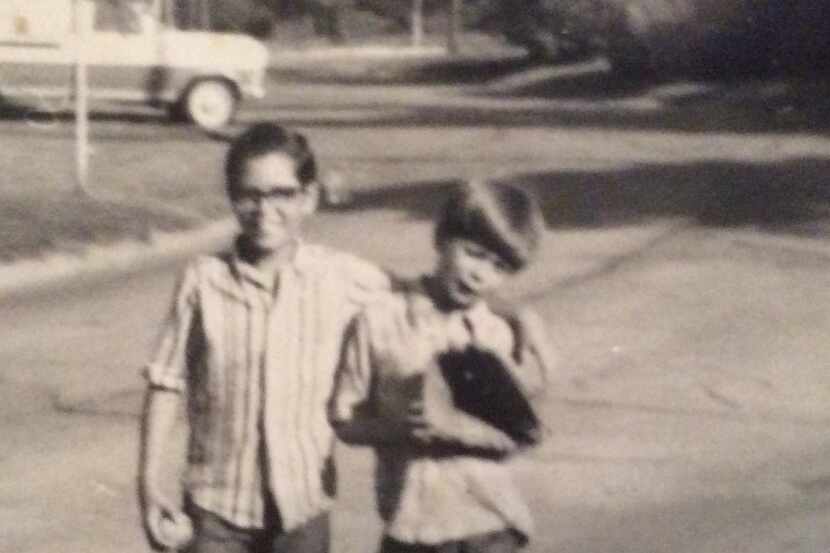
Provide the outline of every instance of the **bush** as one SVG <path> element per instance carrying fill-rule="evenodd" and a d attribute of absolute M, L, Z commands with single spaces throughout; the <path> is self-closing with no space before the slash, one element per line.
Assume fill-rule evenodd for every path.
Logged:
<path fill-rule="evenodd" d="M 809 71 L 828 67 L 824 54 L 830 46 L 830 7 L 827 0 L 797 0 L 786 2 L 773 0 L 621 0 L 608 34 L 606 51 L 614 66 L 626 71 L 657 72 L 663 74 L 688 74 L 715 77 L 768 74 L 772 72 Z"/>
<path fill-rule="evenodd" d="M 639 0 L 622 4 L 608 38 L 608 55 L 614 65 L 629 70 L 638 66 L 641 70 L 663 73 L 723 74 L 752 73 L 767 70 L 769 57 L 766 45 L 769 37 L 759 35 L 761 27 L 757 23 L 756 12 L 760 13 L 760 7 L 751 6 L 761 2 L 730 0 Z"/>
<path fill-rule="evenodd" d="M 357 9 L 367 11 L 386 19 L 390 20 L 398 26 L 402 28 L 408 28 L 410 24 L 413 3 L 412 0 L 354 0 L 354 7 Z M 429 16 L 445 9 L 448 4 L 447 0 L 424 0 L 423 5 L 423 12 L 425 16 Z"/>
<path fill-rule="evenodd" d="M 510 42 L 525 47 L 533 57 L 551 61 L 562 61 L 582 57 L 602 48 L 611 10 L 608 0 L 479 0 L 465 3 L 465 20 L 470 26 L 500 33 Z"/>
<path fill-rule="evenodd" d="M 773 11 L 771 24 L 777 24 L 778 31 L 775 36 L 776 48 L 774 62 L 788 71 L 803 72 L 828 71 L 830 64 L 826 54 L 830 49 L 830 2 L 823 0 L 798 0 L 790 10 L 780 9 Z"/>
<path fill-rule="evenodd" d="M 500 33 L 510 42 L 526 47 L 532 55 L 552 61 L 563 61 L 595 53 L 605 53 L 616 70 L 630 74 L 696 75 L 716 77 L 767 74 L 773 71 L 810 71 L 830 69 L 830 61 L 825 54 L 830 48 L 830 0 L 468 0 L 465 4 L 465 20 L 469 26 Z"/>
<path fill-rule="evenodd" d="M 269 39 L 273 34 L 275 27 L 275 22 L 274 15 L 267 9 L 263 7 L 259 7 L 248 16 L 247 20 L 243 25 L 243 31 L 261 40 Z"/>

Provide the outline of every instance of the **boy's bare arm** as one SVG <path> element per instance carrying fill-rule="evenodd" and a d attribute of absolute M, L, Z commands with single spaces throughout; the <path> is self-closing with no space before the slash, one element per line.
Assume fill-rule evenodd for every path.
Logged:
<path fill-rule="evenodd" d="M 170 518 L 179 511 L 178 503 L 170 500 L 160 488 L 159 481 L 165 454 L 168 448 L 169 440 L 176 419 L 181 398 L 181 393 L 151 386 L 146 392 L 141 430 L 138 483 L 138 493 L 144 527 L 151 545 L 155 548 L 161 548 L 159 526 L 163 518 Z"/>
<path fill-rule="evenodd" d="M 551 340 L 544 321 L 535 311 L 527 308 L 520 311 L 521 330 L 522 334 L 519 344 L 524 350 L 517 360 L 520 365 L 520 373 L 535 376 L 535 381 L 526 385 L 531 393 L 538 394 L 544 392 L 554 377 L 559 363 L 559 355 Z"/>
<path fill-rule="evenodd" d="M 484 451 L 493 454 L 508 454 L 518 449 L 518 445 L 504 432 L 478 418 L 454 406 L 452 396 L 446 381 L 437 374 L 433 374 L 425 380 L 424 428 L 416 433 L 416 438 L 428 442 L 438 442 L 468 450 L 472 453 Z"/>
<path fill-rule="evenodd" d="M 529 395 L 534 396 L 543 394 L 554 375 L 559 362 L 559 355 L 549 337 L 544 320 L 532 309 L 528 307 L 511 305 L 503 301 L 494 301 L 491 307 L 495 313 L 508 323 L 513 334 L 513 356 L 512 363 L 515 367 L 514 375 L 522 384 Z"/>
<path fill-rule="evenodd" d="M 506 455 L 517 451 L 520 447 L 507 434 L 481 420 L 462 411 L 456 410 L 439 422 L 427 422 L 422 429 L 414 432 L 413 436 L 416 442 L 427 444 L 439 444 L 452 447 L 460 453 L 491 455 Z"/>
<path fill-rule="evenodd" d="M 353 410 L 349 418 L 333 419 L 332 424 L 339 438 L 346 443 L 365 446 L 399 445 L 420 446 L 441 446 L 454 448 L 458 453 L 506 454 L 516 450 L 518 446 L 506 434 L 476 418 L 456 409 L 450 409 L 438 415 L 434 408 L 429 416 L 424 413 L 422 403 L 412 403 L 404 417 L 383 417 L 372 413 L 369 406 L 363 405 Z"/>

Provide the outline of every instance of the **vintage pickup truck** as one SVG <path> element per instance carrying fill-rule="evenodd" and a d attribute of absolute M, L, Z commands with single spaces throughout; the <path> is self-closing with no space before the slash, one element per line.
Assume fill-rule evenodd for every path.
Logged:
<path fill-rule="evenodd" d="M 89 95 L 91 99 L 139 102 L 167 109 L 172 116 L 187 118 L 202 128 L 213 130 L 226 125 L 233 119 L 240 101 L 245 97 L 263 97 L 268 56 L 265 46 L 253 38 L 242 34 L 177 29 L 167 0 L 1 0 L 0 5 L 0 96 L 11 98 L 68 99 L 73 95 L 75 68 L 80 55 L 87 65 Z"/>

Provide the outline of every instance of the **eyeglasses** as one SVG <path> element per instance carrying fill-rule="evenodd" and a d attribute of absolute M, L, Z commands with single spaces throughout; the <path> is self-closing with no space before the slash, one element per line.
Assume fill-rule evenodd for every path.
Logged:
<path fill-rule="evenodd" d="M 301 188 L 291 187 L 278 187 L 265 191 L 254 189 L 248 189 L 241 191 L 231 201 L 241 207 L 252 207 L 268 201 L 283 201 L 292 200 L 302 195 L 303 191 Z"/>

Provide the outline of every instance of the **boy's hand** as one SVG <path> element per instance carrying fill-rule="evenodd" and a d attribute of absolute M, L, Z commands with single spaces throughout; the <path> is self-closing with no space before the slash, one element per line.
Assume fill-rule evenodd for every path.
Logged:
<path fill-rule="evenodd" d="M 412 441 L 421 445 L 428 446 L 442 445 L 450 447 L 459 447 L 465 451 L 472 451 L 479 450 L 502 455 L 508 455 L 519 450 L 519 445 L 504 433 L 490 426 L 473 419 L 462 421 L 454 428 L 446 429 L 427 423 L 420 427 L 413 429 L 411 435 Z"/>
<path fill-rule="evenodd" d="M 431 426 L 426 417 L 424 411 L 424 404 L 423 400 L 419 400 L 410 402 L 404 423 L 404 432 L 407 440 L 420 445 L 428 445 L 434 441 L 435 432 L 435 428 Z"/>
<path fill-rule="evenodd" d="M 443 444 L 457 443 L 457 439 L 441 429 L 441 422 L 432 417 L 428 418 L 425 412 L 425 405 L 423 400 L 413 400 L 409 404 L 403 419 L 398 422 L 398 433 L 403 440 L 420 446 L 432 446 Z"/>
<path fill-rule="evenodd" d="M 151 547 L 157 551 L 166 551 L 170 549 L 180 547 L 192 538 L 192 529 L 189 518 L 183 512 L 164 496 L 159 493 L 144 489 L 142 493 L 141 506 L 145 533 Z M 184 534 L 189 528 L 189 535 Z"/>

